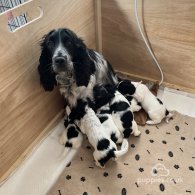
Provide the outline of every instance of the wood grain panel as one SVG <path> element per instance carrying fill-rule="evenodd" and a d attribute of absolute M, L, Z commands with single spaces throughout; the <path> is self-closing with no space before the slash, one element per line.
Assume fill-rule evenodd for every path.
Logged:
<path fill-rule="evenodd" d="M 139 4 L 139 14 L 141 17 L 143 11 L 143 18 L 148 38 L 165 75 L 165 83 L 176 87 L 189 89 L 195 91 L 195 41 L 195 19 L 194 15 L 195 11 L 195 0 L 177 0 L 173 1 L 165 0 L 144 0 L 143 5 L 142 0 L 138 0 Z M 147 78 L 151 80 L 160 80 L 160 75 L 158 69 L 154 64 L 142 40 L 135 21 L 134 10 L 134 0 L 106 0 L 102 2 L 102 15 L 103 49 L 103 54 L 109 59 L 116 69 L 142 78 Z M 141 3 L 144 9 L 141 9 Z"/>
<path fill-rule="evenodd" d="M 0 62 L 0 173 L 1 181 L 16 167 L 20 164 L 23 159 L 36 143 L 51 129 L 51 125 L 61 116 L 60 113 L 63 106 L 63 101 L 57 89 L 53 93 L 44 92 L 40 85 L 37 70 L 38 61 L 40 53 L 39 41 L 43 35 L 52 29 L 62 27 L 67 27 L 71 29 L 84 39 L 89 47 L 96 48 L 95 41 L 94 2 L 93 0 L 60 0 L 56 1 L 38 0 L 34 0 L 25 5 L 13 10 L 12 11 L 15 17 L 22 12 L 27 11 L 30 18 L 34 18 L 38 14 L 37 10 L 37 6 L 42 7 L 44 13 L 42 18 L 13 33 L 7 31 L 7 18 L 6 13 L 0 15 L 0 32 L 1 36 L 0 43 L 0 51 L 1 55 Z"/>

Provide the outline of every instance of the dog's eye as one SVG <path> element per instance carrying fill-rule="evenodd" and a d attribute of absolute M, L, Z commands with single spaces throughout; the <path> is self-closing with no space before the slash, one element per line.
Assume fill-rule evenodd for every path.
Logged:
<path fill-rule="evenodd" d="M 48 46 L 50 49 L 54 48 L 55 45 L 54 42 L 50 41 L 48 42 Z"/>

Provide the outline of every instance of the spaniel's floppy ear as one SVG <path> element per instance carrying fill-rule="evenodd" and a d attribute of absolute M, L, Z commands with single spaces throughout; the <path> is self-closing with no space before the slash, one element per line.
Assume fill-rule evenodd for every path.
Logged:
<path fill-rule="evenodd" d="M 77 86 L 86 86 L 86 88 L 89 82 L 90 78 L 90 77 L 95 71 L 95 66 L 93 62 L 90 59 L 88 52 L 88 50 L 85 44 L 84 44 L 82 39 L 78 38 L 76 44 L 77 49 L 76 54 L 74 57 L 73 62 L 74 60 L 74 68 L 76 80 Z"/>
<path fill-rule="evenodd" d="M 40 82 L 43 87 L 45 90 L 46 91 L 52 91 L 54 87 L 56 84 L 55 75 L 51 68 L 52 61 L 52 57 L 50 53 L 47 48 L 47 42 L 48 36 L 51 34 L 52 30 L 51 32 L 47 34 L 47 35 L 43 37 L 43 40 L 41 44 L 42 49 L 41 54 L 39 60 L 38 73 L 39 71 L 40 77 Z"/>

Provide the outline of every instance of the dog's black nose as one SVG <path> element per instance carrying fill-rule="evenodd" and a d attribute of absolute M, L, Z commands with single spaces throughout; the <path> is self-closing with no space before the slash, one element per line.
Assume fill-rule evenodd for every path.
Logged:
<path fill-rule="evenodd" d="M 56 57 L 54 60 L 55 63 L 58 64 L 63 64 L 65 62 L 66 58 L 64 57 Z"/>

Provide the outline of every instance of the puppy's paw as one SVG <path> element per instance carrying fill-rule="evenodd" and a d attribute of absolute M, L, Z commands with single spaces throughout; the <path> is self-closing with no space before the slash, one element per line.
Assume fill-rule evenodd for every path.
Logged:
<path fill-rule="evenodd" d="M 165 119 L 166 123 L 169 123 L 169 119 L 167 118 Z"/>
<path fill-rule="evenodd" d="M 121 150 L 128 149 L 129 145 L 128 140 L 127 139 L 123 139 L 122 145 L 121 146 Z"/>
<path fill-rule="evenodd" d="M 103 169 L 105 168 L 105 165 L 101 166 L 99 162 L 95 161 L 96 166 L 97 166 Z"/>
<path fill-rule="evenodd" d="M 134 131 L 134 136 L 136 136 L 136 137 L 140 136 L 141 132 L 140 131 L 136 131 L 135 133 Z"/>
<path fill-rule="evenodd" d="M 145 122 L 147 123 L 146 124 L 150 125 L 154 124 L 154 121 L 150 120 L 149 120 Z"/>
<path fill-rule="evenodd" d="M 111 159 L 114 161 L 117 161 L 118 159 L 119 158 L 115 157 Z"/>
<path fill-rule="evenodd" d="M 170 119 L 174 119 L 172 117 L 171 118 L 167 118 L 165 119 L 166 123 L 169 123 Z"/>
<path fill-rule="evenodd" d="M 146 124 L 151 125 L 155 125 L 161 123 L 159 121 L 155 121 L 150 120 L 146 121 Z"/>
<path fill-rule="evenodd" d="M 142 107 L 138 105 L 134 105 L 136 106 L 132 106 L 132 110 L 133 112 L 137 112 L 141 110 Z"/>

